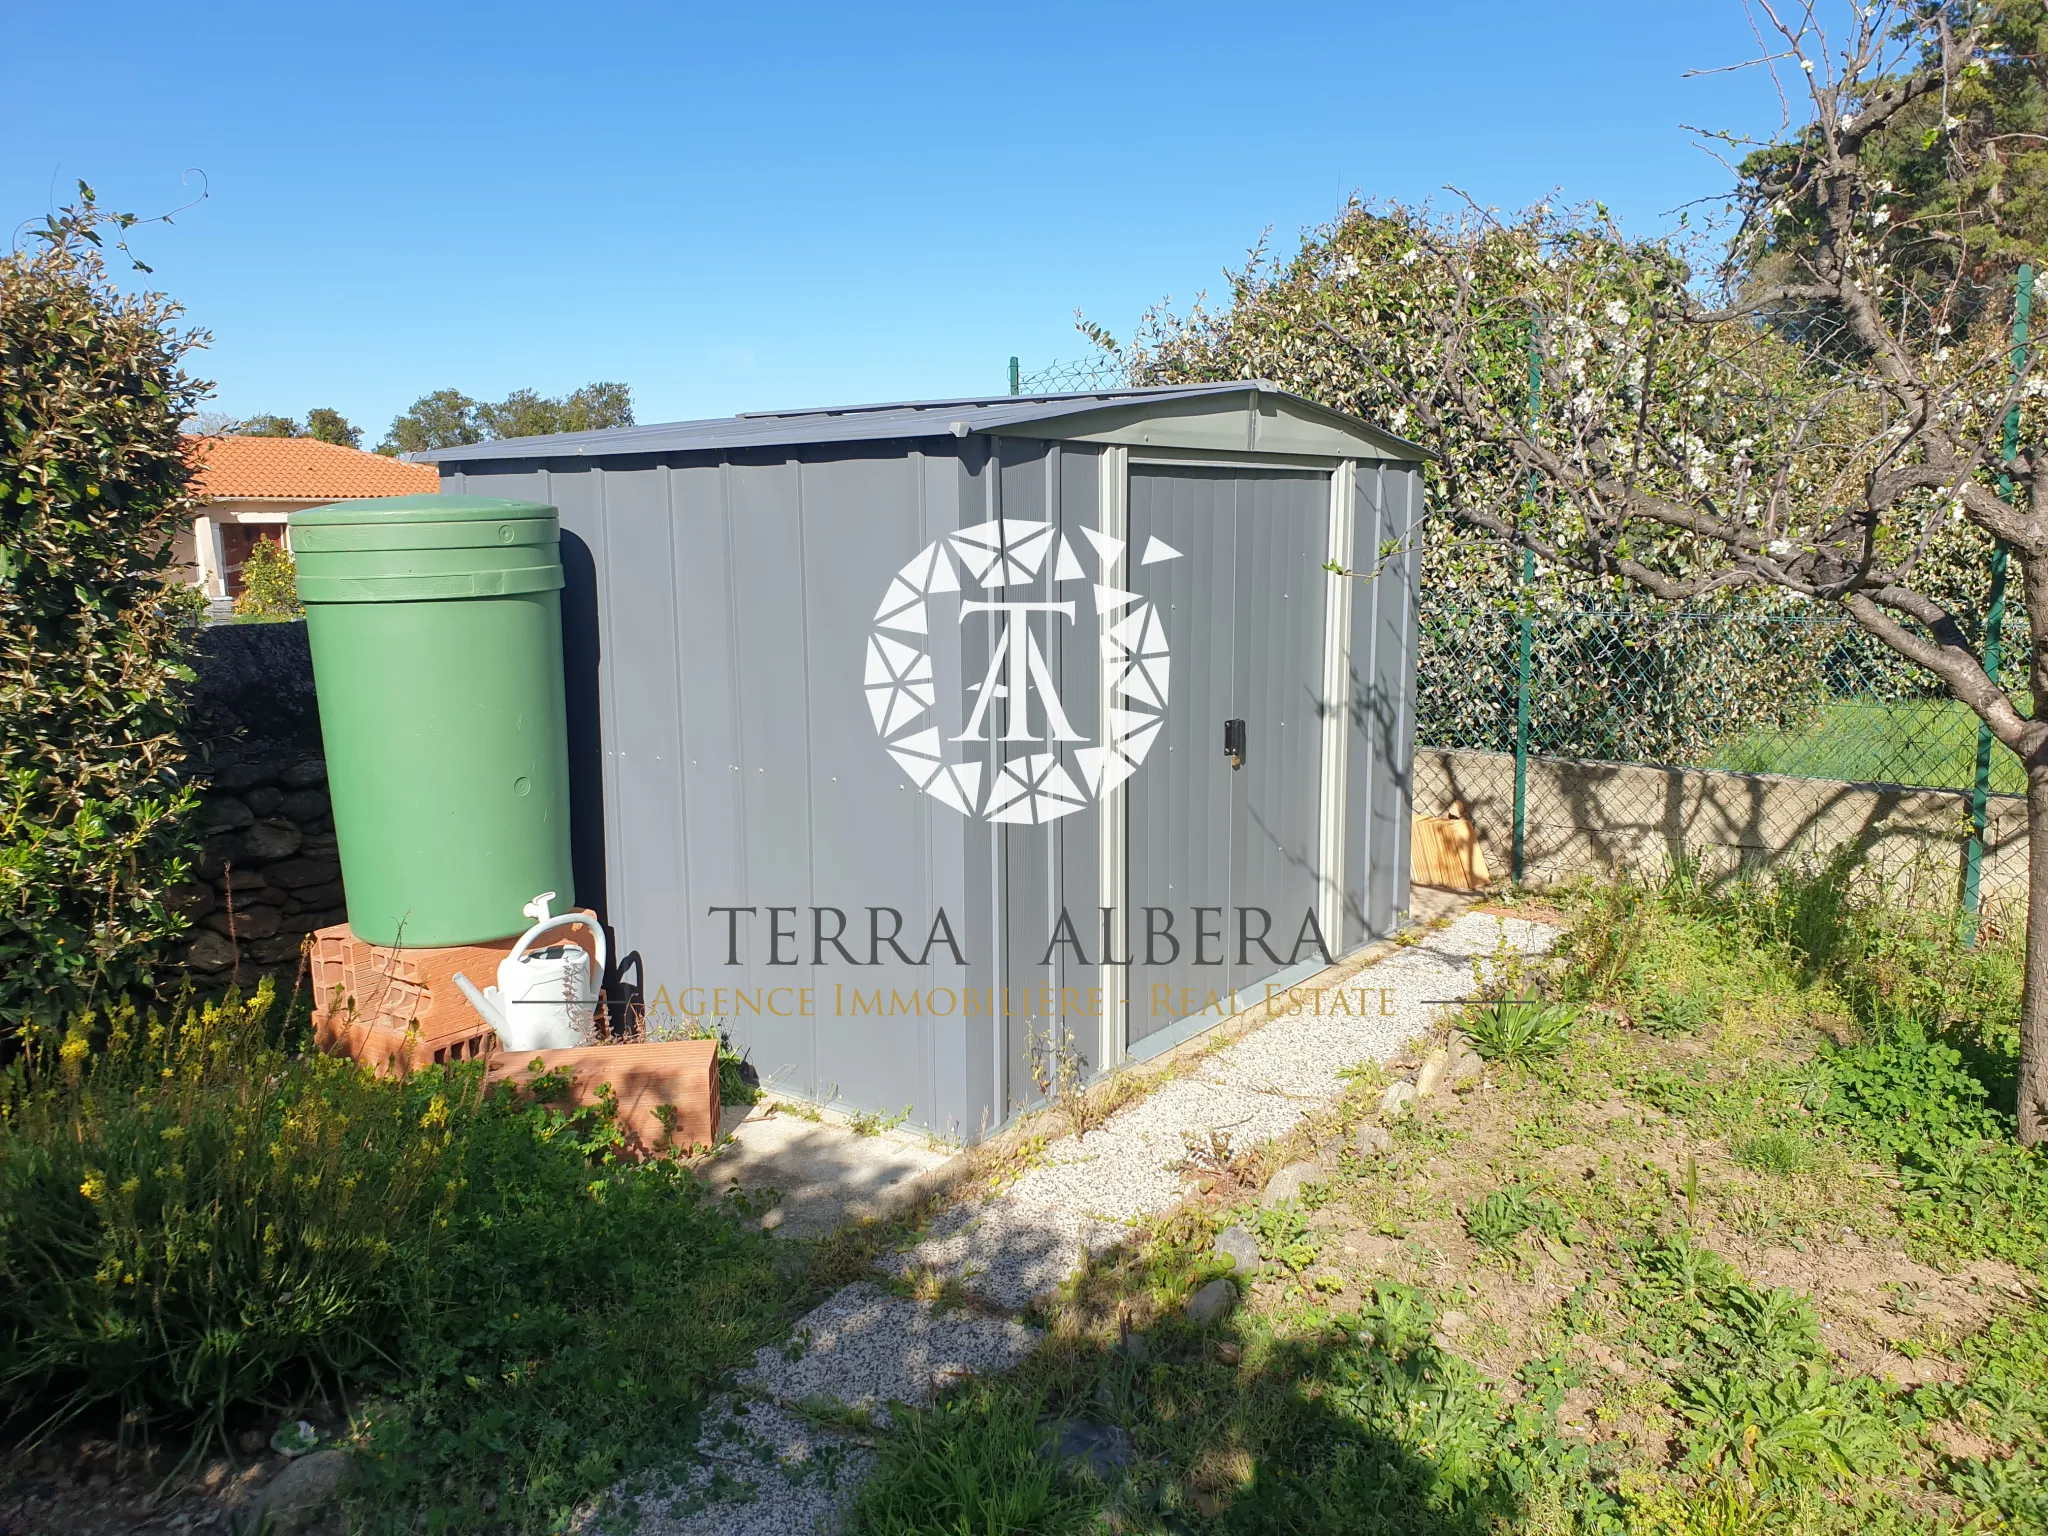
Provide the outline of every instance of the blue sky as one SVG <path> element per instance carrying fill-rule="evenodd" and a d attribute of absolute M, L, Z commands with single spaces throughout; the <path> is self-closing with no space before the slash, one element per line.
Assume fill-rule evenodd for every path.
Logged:
<path fill-rule="evenodd" d="M 1746 74 L 1685 82 L 1685 70 L 1740 61 L 1755 45 L 1734 0 L 1386 5 L 699 6 L 695 4 L 212 6 L 14 0 L 0 7 L 0 90 L 9 122 L 0 153 L 0 212 L 10 229 L 63 201 L 81 176 L 111 205 L 148 214 L 178 205 L 203 169 L 210 198 L 136 244 L 214 343 L 200 362 L 228 413 L 336 406 L 375 437 L 419 393 L 449 385 L 486 398 L 526 385 L 556 394 L 596 378 L 628 381 L 643 421 L 904 397 L 1001 391 L 1011 353 L 1028 369 L 1085 353 L 1071 321 L 1077 307 L 1123 336 L 1148 303 L 1212 291 L 1268 225 L 1283 248 L 1353 194 L 1419 200 L 1451 182 L 1504 207 L 1547 195 L 1604 199 L 1638 229 L 1727 180 L 1681 123 L 1771 131 L 1778 115 L 1768 81 Z"/>

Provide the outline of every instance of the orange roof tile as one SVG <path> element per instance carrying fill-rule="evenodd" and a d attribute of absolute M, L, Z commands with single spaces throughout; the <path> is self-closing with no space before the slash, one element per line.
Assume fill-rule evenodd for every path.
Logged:
<path fill-rule="evenodd" d="M 187 451 L 195 472 L 191 488 L 195 497 L 211 500 L 264 499 L 287 500 L 338 500 L 438 492 L 439 474 L 431 465 L 404 463 L 396 459 L 305 438 L 241 436 L 207 437 L 187 436 Z"/>

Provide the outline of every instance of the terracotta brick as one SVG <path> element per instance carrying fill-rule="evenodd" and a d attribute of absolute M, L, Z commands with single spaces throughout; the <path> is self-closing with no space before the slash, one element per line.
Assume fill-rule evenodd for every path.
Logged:
<path fill-rule="evenodd" d="M 595 1102 L 599 1085 L 610 1082 L 618 1100 L 618 1122 L 627 1135 L 629 1149 L 640 1155 L 670 1147 L 681 1150 L 712 1145 L 720 1124 L 717 1042 L 709 1039 L 581 1047 L 550 1051 L 498 1052 L 489 1058 L 488 1077 L 491 1082 L 524 1082 L 538 1070 L 562 1070 L 572 1074 L 568 1101 L 580 1105 Z M 662 1123 L 658 1108 L 665 1104 L 674 1109 L 673 1134 Z"/>
<path fill-rule="evenodd" d="M 316 930 L 310 958 L 314 1036 L 321 1050 L 348 1055 L 380 1072 L 404 1073 L 416 1065 L 478 1058 L 496 1049 L 496 1035 L 462 995 L 452 979 L 459 971 L 481 990 L 496 983 L 497 968 L 517 942 L 513 937 L 478 945 L 431 948 L 398 948 L 361 942 L 344 923 Z"/>

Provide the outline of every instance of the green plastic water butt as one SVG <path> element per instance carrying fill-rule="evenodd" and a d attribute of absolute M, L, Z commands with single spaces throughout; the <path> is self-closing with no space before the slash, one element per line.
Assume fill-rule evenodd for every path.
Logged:
<path fill-rule="evenodd" d="M 543 890 L 558 892 L 557 911 L 573 900 L 560 599 L 562 579 L 557 512 L 550 506 L 480 497 L 419 495 L 344 502 L 291 514 L 290 535 L 307 621 L 350 929 L 363 941 L 411 948 L 487 942 L 524 931 L 523 905 Z"/>

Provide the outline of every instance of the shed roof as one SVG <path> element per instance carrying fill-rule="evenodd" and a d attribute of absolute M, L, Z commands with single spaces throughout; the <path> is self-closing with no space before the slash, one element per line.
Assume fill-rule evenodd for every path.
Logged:
<path fill-rule="evenodd" d="M 1411 460 L 1427 457 L 1427 451 L 1358 417 L 1330 409 L 1265 381 L 1235 381 L 1021 396 L 976 397 L 745 414 L 724 418 L 500 440 L 430 451 L 417 457 L 435 463 L 742 449 L 997 434 L 1115 442 L 1236 452 L 1269 452 L 1331 458 L 1350 456 Z"/>
<path fill-rule="evenodd" d="M 397 496 L 437 492 L 440 477 L 431 468 L 313 439 L 234 435 L 185 437 L 186 456 L 193 469 L 192 494 L 206 500 L 316 501 Z"/>

